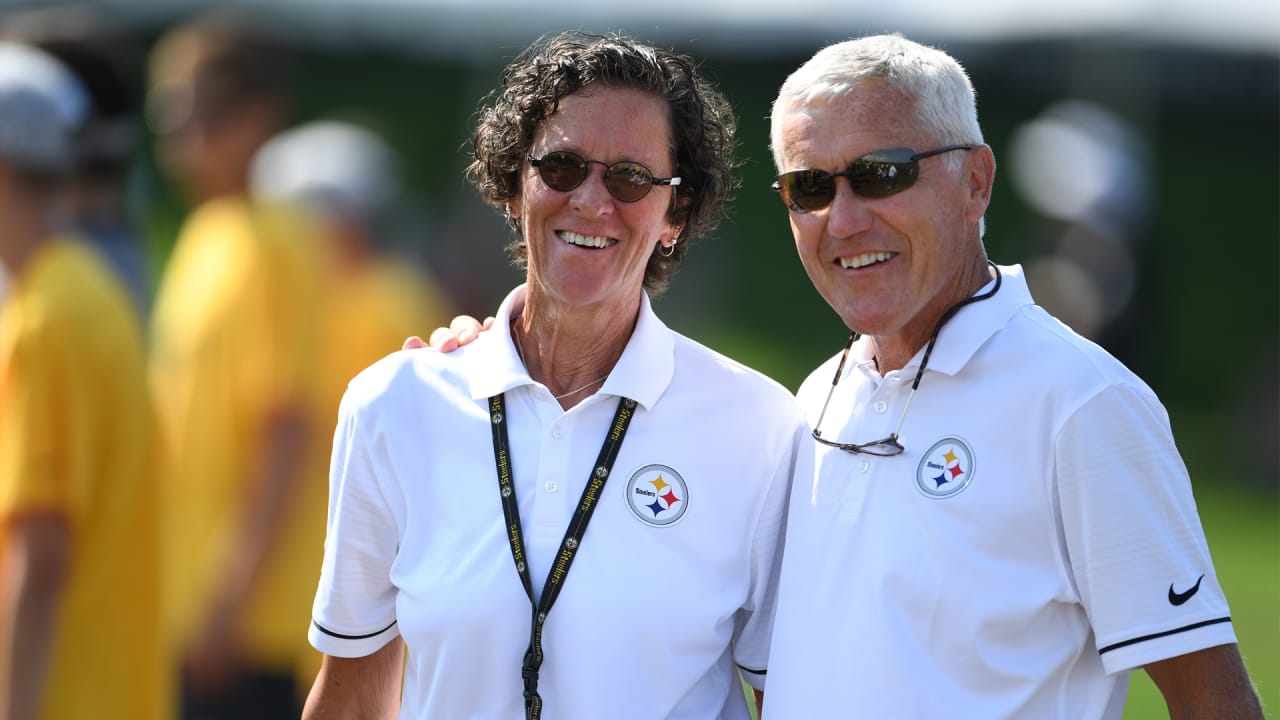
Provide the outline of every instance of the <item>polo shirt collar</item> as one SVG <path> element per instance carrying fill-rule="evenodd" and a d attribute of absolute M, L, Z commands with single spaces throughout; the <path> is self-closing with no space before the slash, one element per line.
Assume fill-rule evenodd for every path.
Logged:
<path fill-rule="evenodd" d="M 989 339 L 999 332 L 1020 309 L 1033 303 L 1021 265 L 998 266 L 1002 279 L 998 292 L 990 298 L 968 305 L 957 312 L 941 329 L 926 369 L 952 375 L 959 373 L 965 365 Z M 912 360 L 911 368 L 918 368 L 923 356 L 923 347 Z M 994 278 L 974 295 L 990 291 L 995 283 Z"/>
<path fill-rule="evenodd" d="M 674 335 L 653 311 L 648 295 L 642 291 L 636 326 L 622 354 L 599 393 L 632 398 L 647 409 L 651 409 L 670 383 L 674 373 Z M 510 292 L 498 308 L 492 329 L 483 333 L 473 344 L 476 355 L 470 364 L 469 388 L 473 399 L 484 399 L 520 386 L 534 384 L 516 350 L 510 328 L 513 309 L 524 305 L 526 285 L 522 284 Z"/>
<path fill-rule="evenodd" d="M 647 410 L 651 409 L 669 385 L 674 375 L 674 357 L 675 345 L 674 334 L 653 311 L 648 294 L 642 291 L 639 311 L 634 331 L 614 369 L 600 392 L 632 398 Z"/>
<path fill-rule="evenodd" d="M 1007 324 L 1011 317 L 1023 307 L 1033 303 L 1021 265 L 999 266 L 1002 282 L 998 292 L 988 299 L 971 304 L 958 311 L 942 328 L 926 369 L 950 375 L 956 375 L 983 344 Z M 872 358 L 873 345 L 865 335 L 851 350 L 850 363 L 870 377 L 878 376 Z M 898 373 L 914 374 L 923 358 L 923 346 Z M 996 284 L 994 278 L 973 295 L 978 295 L 988 291 Z"/>

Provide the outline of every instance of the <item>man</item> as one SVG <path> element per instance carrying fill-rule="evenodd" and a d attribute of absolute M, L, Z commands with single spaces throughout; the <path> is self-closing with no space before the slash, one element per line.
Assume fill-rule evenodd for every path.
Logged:
<path fill-rule="evenodd" d="M 151 51 L 148 104 L 161 164 L 196 205 L 182 227 L 160 285 L 152 321 L 151 380 L 173 461 L 164 478 L 166 604 L 176 652 L 184 667 L 183 718 L 297 718 L 301 708 L 297 668 L 306 649 L 305 629 L 324 537 L 325 476 L 306 476 L 311 449 L 328 450 L 313 440 L 315 429 L 331 424 L 332 407 L 321 421 L 312 350 L 325 309 L 320 305 L 321 269 L 317 232 L 302 214 L 249 197 L 250 165 L 258 149 L 279 130 L 285 118 L 283 59 L 278 50 L 250 35 L 240 22 L 220 16 L 204 16 L 168 31 Z"/>
<path fill-rule="evenodd" d="M 307 123 L 278 133 L 257 152 L 250 171 L 250 191 L 257 202 L 281 205 L 294 204 L 313 213 L 318 222 L 311 252 L 323 260 L 327 314 L 321 330 L 325 350 L 310 357 L 319 386 L 319 432 L 332 423 L 349 380 L 382 357 L 412 330 L 428 327 L 451 315 L 444 295 L 421 268 L 387 250 L 383 232 L 399 191 L 397 156 L 392 148 L 372 131 L 346 122 L 327 120 Z M 306 509 L 319 531 L 311 552 L 323 548 L 329 462 L 329 444 L 317 441 L 303 476 L 309 479 L 302 492 Z M 307 647 L 295 669 L 299 688 L 310 688 L 320 670 L 323 654 Z M 288 559 L 314 576 L 316 570 L 295 557 Z"/>
<path fill-rule="evenodd" d="M 159 720 L 167 715 L 158 608 L 154 423 L 147 395 L 139 321 L 123 287 L 91 248 L 61 233 L 65 194 L 79 154 L 74 138 L 87 104 L 85 93 L 70 71 L 44 52 L 18 44 L 0 43 L 0 262 L 11 280 L 0 308 L 0 717 L 9 720 L 101 718 L 105 720 Z"/>
<path fill-rule="evenodd" d="M 774 717 L 1120 718 L 1130 669 L 1144 668 L 1165 697 L 1172 717 L 1262 717 L 1248 679 L 1165 411 L 1150 389 L 1116 360 L 1032 304 L 1021 268 L 990 265 L 982 243 L 983 216 L 990 200 L 996 161 L 978 126 L 972 85 L 955 59 L 897 35 L 851 40 L 822 50 L 784 82 L 772 113 L 772 148 L 799 255 L 815 287 L 854 333 L 849 348 L 814 371 L 798 392 L 818 442 L 813 479 L 797 480 L 792 497 L 765 713 Z"/>
<path fill-rule="evenodd" d="M 0 37 L 36 47 L 53 56 L 74 74 L 89 98 L 89 107 L 77 133 L 78 163 L 68 189 L 69 214 L 76 234 L 100 252 L 128 290 L 140 317 L 146 317 L 150 307 L 151 287 L 149 262 L 130 200 L 130 174 L 137 157 L 142 94 L 140 65 L 141 51 L 133 38 L 111 22 L 103 11 L 85 4 L 49 4 L 13 12 L 0 21 Z"/>

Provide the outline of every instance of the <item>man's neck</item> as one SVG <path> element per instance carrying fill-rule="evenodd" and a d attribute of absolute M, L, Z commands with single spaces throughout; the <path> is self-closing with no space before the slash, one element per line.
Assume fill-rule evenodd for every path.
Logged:
<path fill-rule="evenodd" d="M 932 338 L 942 317 L 956 305 L 971 297 L 993 279 L 987 258 L 983 255 L 975 258 L 956 274 L 951 292 L 942 293 L 898 332 L 891 335 L 872 337 L 873 357 L 880 373 L 884 374 L 904 367 Z"/>
<path fill-rule="evenodd" d="M 54 230 L 51 212 L 42 212 L 45 208 L 28 204 L 13 202 L 14 198 L 0 199 L 0 260 L 12 278 L 19 276 L 38 247 L 52 236 Z"/>

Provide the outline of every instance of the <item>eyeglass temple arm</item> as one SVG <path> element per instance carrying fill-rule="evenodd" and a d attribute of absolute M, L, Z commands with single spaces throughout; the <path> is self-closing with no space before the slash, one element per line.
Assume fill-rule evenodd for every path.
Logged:
<path fill-rule="evenodd" d="M 851 347 L 854 342 L 861 337 L 857 331 L 853 331 L 843 350 L 842 354 L 832 381 L 832 391 L 828 393 L 827 397 L 823 405 L 818 418 L 814 425 L 814 435 L 820 438 L 822 433 L 817 429 L 821 424 L 833 395 L 834 388 L 838 383 L 843 371 Z"/>
<path fill-rule="evenodd" d="M 929 358 L 938 338 L 942 326 L 964 306 L 976 302 L 989 298 L 996 294 L 1002 285 L 1002 275 L 995 264 L 988 259 L 988 266 L 994 270 L 995 276 L 995 284 L 990 291 L 969 298 L 958 303 L 951 308 L 939 319 L 931 338 L 924 351 L 920 368 L 911 386 L 911 391 L 898 426 L 891 437 L 898 438 L 908 410 L 923 376 L 923 372 L 928 363 Z"/>

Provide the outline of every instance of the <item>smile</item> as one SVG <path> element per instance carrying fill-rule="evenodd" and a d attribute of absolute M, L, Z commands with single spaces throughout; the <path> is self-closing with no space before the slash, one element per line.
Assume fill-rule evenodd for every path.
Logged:
<path fill-rule="evenodd" d="M 587 236 L 569 231 L 559 231 L 557 234 L 562 240 L 569 244 L 581 247 L 600 249 L 616 244 L 616 240 L 611 238 L 595 236 Z"/>
<path fill-rule="evenodd" d="M 896 256 L 896 253 L 882 252 L 873 252 L 847 257 L 841 257 L 837 260 L 843 269 L 856 269 L 866 267 L 873 264 L 884 262 Z"/>

